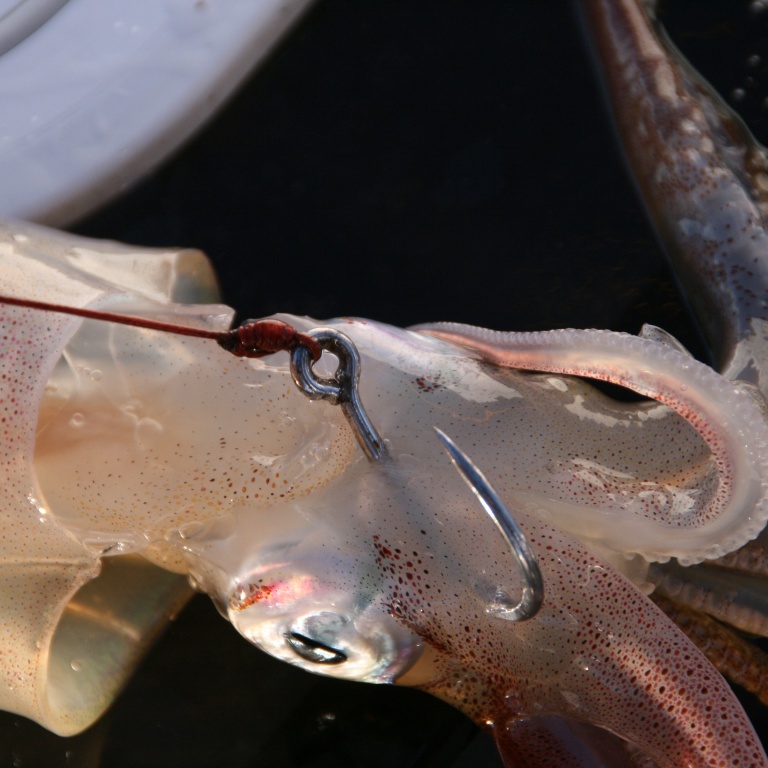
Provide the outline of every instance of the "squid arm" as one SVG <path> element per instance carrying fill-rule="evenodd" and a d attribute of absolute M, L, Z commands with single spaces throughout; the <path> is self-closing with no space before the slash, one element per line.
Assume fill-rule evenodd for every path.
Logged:
<path fill-rule="evenodd" d="M 568 330 L 533 333 L 505 333 L 456 324 L 444 323 L 418 326 L 418 330 L 459 345 L 495 365 L 519 369 L 583 376 L 619 384 L 660 402 L 684 416 L 707 442 L 718 470 L 717 486 L 708 505 L 697 506 L 683 512 L 671 505 L 639 505 L 615 511 L 615 519 L 604 524 L 611 527 L 611 534 L 602 534 L 604 543 L 627 555 L 637 553 L 649 560 L 664 561 L 676 556 L 684 565 L 719 557 L 754 539 L 765 525 L 768 508 L 768 465 L 764 454 L 768 448 L 768 430 L 762 418 L 756 418 L 756 406 L 748 391 L 716 374 L 711 369 L 668 345 L 639 337 L 603 331 Z M 558 523 L 578 536 L 584 521 L 567 521 L 560 517 Z"/>

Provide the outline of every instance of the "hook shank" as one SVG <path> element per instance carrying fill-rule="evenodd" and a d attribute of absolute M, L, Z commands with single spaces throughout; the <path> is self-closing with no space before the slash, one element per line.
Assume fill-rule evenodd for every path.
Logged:
<path fill-rule="evenodd" d="M 339 364 L 333 378 L 325 378 L 317 375 L 314 370 L 312 357 L 306 346 L 298 346 L 291 351 L 291 373 L 295 384 L 308 398 L 322 400 L 341 406 L 343 412 L 353 429 L 361 448 L 369 460 L 378 461 L 387 457 L 388 453 L 383 440 L 365 412 L 359 397 L 360 358 L 356 346 L 347 336 L 331 328 L 317 328 L 305 334 L 317 343 L 321 349 L 329 352 L 338 358 Z"/>

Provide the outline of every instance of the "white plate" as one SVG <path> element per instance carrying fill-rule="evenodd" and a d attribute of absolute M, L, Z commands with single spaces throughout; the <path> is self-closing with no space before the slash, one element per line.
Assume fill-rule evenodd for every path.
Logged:
<path fill-rule="evenodd" d="M 0 214 L 56 225 L 64 225 L 107 201 L 162 160 L 212 114 L 312 0 L 0 0 Z"/>

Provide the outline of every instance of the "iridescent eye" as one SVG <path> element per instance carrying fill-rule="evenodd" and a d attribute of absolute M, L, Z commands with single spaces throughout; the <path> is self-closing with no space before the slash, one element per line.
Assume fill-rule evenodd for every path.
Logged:
<path fill-rule="evenodd" d="M 290 632 L 285 634 L 285 639 L 287 643 L 301 658 L 314 663 L 331 665 L 340 664 L 347 660 L 346 654 L 341 651 L 326 645 L 318 641 L 296 632 Z"/>

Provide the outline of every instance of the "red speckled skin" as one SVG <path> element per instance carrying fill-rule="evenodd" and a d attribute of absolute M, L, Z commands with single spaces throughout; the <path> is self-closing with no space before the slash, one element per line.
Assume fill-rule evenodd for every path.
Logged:
<path fill-rule="evenodd" d="M 720 676 L 665 617 L 627 582 L 562 533 L 524 518 L 523 525 L 539 557 L 547 590 L 543 610 L 532 621 L 507 632 L 515 638 L 503 640 L 504 630 L 479 614 L 446 615 L 437 627 L 434 615 L 426 627 L 419 627 L 424 596 L 411 590 L 415 574 L 395 589 L 394 610 L 428 641 L 436 637 L 436 680 L 424 687 L 460 706 L 494 731 L 506 764 L 520 766 L 567 766 L 583 764 L 569 746 L 553 738 L 551 715 L 583 717 L 628 739 L 660 766 L 766 766 L 766 759 L 748 721 Z M 700 312 L 711 320 L 706 328 L 729 374 L 761 383 L 759 352 L 739 350 L 740 341 L 751 341 L 750 319 L 766 317 L 761 286 L 768 285 L 763 258 L 766 242 L 762 217 L 763 193 L 759 182 L 765 162 L 741 125 L 660 40 L 643 5 L 633 0 L 587 0 L 583 6 L 601 57 L 628 157 L 650 212 L 676 256 L 683 278 L 698 289 Z M 546 669 L 546 636 L 565 615 L 574 620 L 551 645 L 568 661 Z M 517 646 L 539 621 L 548 622 L 535 638 L 539 655 L 522 659 Z M 577 594 L 589 583 L 589 596 L 580 601 Z M 403 567 L 388 561 L 393 577 Z M 621 746 L 609 752 L 620 760 Z"/>
<path fill-rule="evenodd" d="M 506 764 L 518 766 L 577 766 L 572 749 L 552 737 L 545 715 L 585 721 L 619 734 L 664 768 L 757 767 L 768 765 L 750 724 L 722 677 L 672 622 L 620 574 L 603 564 L 576 540 L 518 510 L 514 512 L 537 554 L 547 590 L 542 611 L 527 623 L 511 624 L 488 615 L 468 591 L 446 595 L 446 584 L 455 586 L 451 564 L 440 560 L 423 545 L 408 551 L 381 537 L 376 541 L 380 566 L 390 579 L 392 613 L 420 636 L 432 647 L 434 668 L 431 679 L 419 686 L 457 706 L 494 733 Z M 605 736 L 602 748 L 618 759 L 628 756 L 625 746 Z M 583 731 L 591 744 L 597 731 Z"/>
<path fill-rule="evenodd" d="M 719 367 L 727 378 L 746 380 L 758 386 L 764 396 L 768 393 L 768 352 L 766 328 L 768 321 L 768 237 L 766 233 L 767 184 L 765 151 L 709 84 L 689 65 L 659 29 L 653 14 L 653 4 L 627 0 L 585 0 L 580 6 L 590 32 L 621 142 L 639 191 L 715 355 Z"/>
<path fill-rule="evenodd" d="M 525 532 L 539 560 L 545 586 L 544 606 L 532 620 L 512 625 L 490 615 L 457 578 L 454 564 L 428 551 L 426 533 L 412 534 L 413 547 L 380 536 L 376 541 L 380 566 L 391 582 L 391 613 L 420 636 L 433 649 L 431 677 L 419 686 L 457 706 L 494 733 L 507 764 L 518 766 L 600 765 L 593 752 L 594 762 L 578 763 L 573 742 L 554 737 L 552 717 L 584 721 L 616 734 L 663 768 L 768 765 L 752 726 L 722 677 L 674 624 L 627 579 L 560 528 L 555 515 L 551 525 L 515 506 L 511 511 Z M 464 346 L 496 365 L 551 370 L 563 355 L 548 361 L 542 351 L 547 334 L 542 334 L 536 351 L 525 347 L 525 334 L 490 334 L 481 330 L 447 324 L 424 328 L 431 334 Z M 587 728 L 578 736 L 618 765 L 631 764 L 627 746 Z M 476 556 L 470 542 L 463 542 L 463 556 L 469 564 Z M 580 371 L 574 362 L 567 372 Z"/>
<path fill-rule="evenodd" d="M 467 445 L 505 497 L 541 481 L 540 507 L 553 499 L 552 482 L 560 464 L 588 459 L 630 469 L 613 457 L 624 441 L 627 462 L 640 456 L 643 472 L 626 476 L 630 484 L 670 479 L 665 460 L 658 466 L 645 455 L 667 434 L 673 473 L 699 459 L 700 437 L 669 410 L 632 434 L 615 433 L 619 408 L 602 409 L 595 401 L 592 420 L 565 407 L 586 394 L 586 385 L 551 377 L 539 378 L 482 362 L 461 348 L 422 334 L 348 320 L 334 323 L 354 340 L 366 362 L 361 391 L 372 418 L 391 442 L 393 461 L 382 466 L 347 459 L 352 435 L 331 433 L 326 458 L 304 482 L 308 494 L 275 491 L 264 515 L 244 485 L 241 492 L 247 498 L 227 535 L 210 548 L 204 537 L 184 539 L 185 553 L 196 547 L 237 580 L 241 610 L 234 611 L 249 631 L 266 625 L 283 654 L 291 653 L 283 638 L 304 611 L 346 612 L 338 625 L 363 636 L 361 660 L 372 647 L 374 670 L 393 644 L 375 642 L 386 629 L 409 630 L 431 649 L 423 661 L 432 665 L 415 684 L 451 702 L 494 731 L 504 755 L 533 764 L 567 765 L 562 743 L 541 740 L 542 718 L 551 715 L 580 720 L 619 734 L 663 766 L 766 766 L 750 724 L 722 679 L 676 627 L 629 582 L 550 520 L 555 509 L 526 512 L 520 503 L 508 502 L 541 561 L 545 587 L 545 605 L 534 619 L 516 625 L 485 613 L 499 585 L 516 595 L 521 581 L 505 545 L 492 532 L 430 430 L 435 424 Z M 649 355 L 640 368 L 656 380 L 673 368 L 669 355 L 687 367 L 705 367 L 655 342 L 604 332 L 564 332 L 524 335 L 542 360 L 544 339 L 564 344 L 591 339 L 614 362 L 616 345 L 662 349 L 663 371 Z M 258 414 L 264 425 L 292 429 L 280 416 L 313 409 L 291 385 L 284 364 L 261 372 L 262 384 L 274 379 L 276 398 L 253 388 L 256 369 L 226 360 L 247 378 L 243 390 L 259 398 Z M 161 494 L 149 483 L 153 477 L 170 495 L 194 489 L 185 473 L 179 489 L 168 489 L 168 454 L 158 475 L 153 453 L 137 443 L 134 449 L 151 463 L 140 482 L 118 484 L 125 508 L 111 510 L 116 529 L 137 527 L 136 510 L 156 505 Z M 64 480 L 72 479 L 77 512 L 83 515 L 83 482 L 112 484 L 111 473 L 76 460 L 72 472 L 65 471 L 48 493 L 65 493 Z M 293 558 L 282 552 L 274 564 L 273 544 L 284 540 L 281 524 L 296 515 L 302 532 Z M 175 417 L 173 424 L 201 429 L 203 417 L 212 419 L 220 430 L 229 402 L 214 398 L 221 411 L 190 406 L 196 418 Z M 192 386 L 165 393 L 177 408 L 197 389 L 209 393 L 197 364 Z M 274 487 L 275 465 L 271 458 L 265 465 L 242 470 Z M 191 440 L 173 438 L 185 466 Z M 576 488 L 583 518 L 594 500 Z M 318 519 L 317 535 L 304 536 L 304 520 Z M 224 370 L 217 360 L 211 371 L 216 393 Z M 311 327 L 311 319 L 288 318 L 295 328 Z M 101 506 L 95 512 L 102 531 L 109 517 Z M 229 499 L 235 474 L 219 490 Z M 287 453 L 280 435 L 274 449 L 280 458 Z M 225 443 L 235 445 L 237 429 L 227 430 Z M 396 658 L 412 645 L 394 643 Z M 165 526 L 170 504 L 158 505 Z M 266 564 L 258 561 L 260 543 L 266 547 Z M 342 418 L 330 410 L 315 419 Z M 124 447 L 113 460 L 126 465 Z M 253 449 L 234 452 L 248 461 Z M 263 526 L 275 524 L 271 542 Z M 561 371 L 562 362 L 539 368 Z M 640 514 L 642 530 L 653 521 Z M 200 502 L 212 491 L 203 484 Z M 101 499 L 106 486 L 89 496 Z M 61 472 L 61 454 L 52 464 Z M 337 463 L 351 466 L 339 474 Z M 707 369 L 707 378 L 722 379 Z"/>

